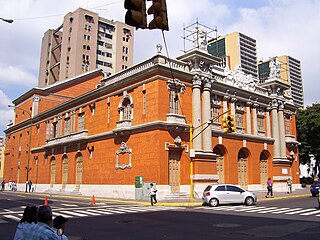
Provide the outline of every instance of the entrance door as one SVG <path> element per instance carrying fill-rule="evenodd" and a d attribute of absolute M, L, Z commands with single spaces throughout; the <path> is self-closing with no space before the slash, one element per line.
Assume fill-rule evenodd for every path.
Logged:
<path fill-rule="evenodd" d="M 169 154 L 169 184 L 171 188 L 171 192 L 174 193 L 180 192 L 180 163 L 181 151 L 171 151 L 170 149 Z"/>
<path fill-rule="evenodd" d="M 63 157 L 62 166 L 62 189 L 65 189 L 68 179 L 68 160 L 67 156 L 65 156 Z"/>
<path fill-rule="evenodd" d="M 218 183 L 220 184 L 224 183 L 224 157 L 217 157 L 216 161 L 217 167 L 217 173 L 219 177 Z"/>
<path fill-rule="evenodd" d="M 260 182 L 263 189 L 265 189 L 267 187 L 268 171 L 267 164 L 267 160 L 260 160 Z"/>
<path fill-rule="evenodd" d="M 51 160 L 51 164 L 50 179 L 50 188 L 52 188 L 55 183 L 56 169 L 56 161 L 53 157 Z"/>
<path fill-rule="evenodd" d="M 76 186 L 76 190 L 79 190 L 80 188 L 80 186 L 82 182 L 82 176 L 83 164 L 82 155 L 78 155 L 77 159 L 76 160 Z"/>
<path fill-rule="evenodd" d="M 248 167 L 247 166 L 247 158 L 239 158 L 238 163 L 238 183 L 241 187 L 246 189 L 247 187 L 248 182 L 247 180 L 248 176 L 247 171 Z"/>

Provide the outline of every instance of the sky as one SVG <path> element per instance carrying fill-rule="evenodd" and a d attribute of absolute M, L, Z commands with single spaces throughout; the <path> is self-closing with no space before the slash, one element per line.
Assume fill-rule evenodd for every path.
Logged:
<path fill-rule="evenodd" d="M 164 32 L 169 57 L 174 58 L 182 54 L 185 47 L 183 37 L 185 32 L 184 28 L 197 22 L 218 31 L 211 33 L 217 36 L 222 36 L 232 32 L 239 32 L 256 39 L 258 60 L 266 60 L 271 57 L 283 55 L 288 55 L 301 61 L 305 105 L 311 105 L 315 103 L 320 103 L 320 77 L 318 73 L 320 65 L 319 61 L 320 55 L 320 0 L 314 0 L 188 0 L 166 0 L 168 13 L 169 31 Z M 80 7 L 88 9 L 97 13 L 101 16 L 111 20 L 124 22 L 125 14 L 124 1 L 109 0 L 0 0 L 0 18 L 11 19 L 15 21 L 11 24 L 0 20 L 0 136 L 4 135 L 3 131 L 14 115 L 12 108 L 8 108 L 8 104 L 32 88 L 37 86 L 41 43 L 44 32 L 49 29 L 55 29 L 62 24 L 64 15 L 75 10 Z M 138 29 L 135 33 L 134 64 L 144 61 L 156 54 L 156 44 L 164 44 L 163 36 L 161 30 Z M 152 2 L 147 2 L 148 7 Z M 152 20 L 149 15 L 148 21 Z"/>

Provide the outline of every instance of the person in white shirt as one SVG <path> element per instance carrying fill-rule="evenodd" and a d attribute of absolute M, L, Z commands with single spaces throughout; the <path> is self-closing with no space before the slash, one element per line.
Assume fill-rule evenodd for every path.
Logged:
<path fill-rule="evenodd" d="M 153 183 L 150 183 L 149 191 L 151 204 L 153 207 L 153 204 L 156 204 L 157 202 L 156 196 L 157 190 Z"/>

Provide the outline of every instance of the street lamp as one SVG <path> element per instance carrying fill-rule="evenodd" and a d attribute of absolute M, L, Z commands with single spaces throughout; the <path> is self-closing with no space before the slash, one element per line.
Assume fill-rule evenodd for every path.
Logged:
<path fill-rule="evenodd" d="M 3 21 L 8 23 L 12 23 L 15 22 L 11 19 L 8 19 L 0 18 L 0 20 L 4 20 Z"/>
<path fill-rule="evenodd" d="M 30 121 L 30 125 L 29 136 L 28 155 L 27 159 L 26 176 L 26 193 L 28 189 L 28 185 L 27 184 L 29 180 L 30 163 L 31 149 L 32 130 L 32 117 L 31 113 L 27 111 L 22 108 L 12 105 L 8 105 L 8 107 L 16 109 L 19 109 L 25 112 L 29 115 L 31 123 Z"/>

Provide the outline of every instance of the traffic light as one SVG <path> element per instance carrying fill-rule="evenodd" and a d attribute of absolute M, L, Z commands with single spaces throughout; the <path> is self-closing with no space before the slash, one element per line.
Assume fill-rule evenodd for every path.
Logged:
<path fill-rule="evenodd" d="M 228 115 L 228 116 L 222 119 L 223 126 L 225 134 L 226 133 L 228 133 L 235 132 L 234 121 L 234 116 L 232 115 Z"/>
<path fill-rule="evenodd" d="M 149 29 L 156 29 L 169 30 L 168 23 L 167 13 L 166 0 L 147 0 L 153 2 L 151 6 L 148 10 L 147 12 L 149 15 L 153 14 L 153 21 L 152 19 L 148 26 Z"/>
<path fill-rule="evenodd" d="M 147 19 L 146 8 L 146 4 L 145 0 L 125 0 L 124 5 L 125 9 L 128 9 L 125 16 L 125 23 L 131 26 L 138 28 L 136 29 L 141 28 L 143 29 L 147 27 Z"/>

